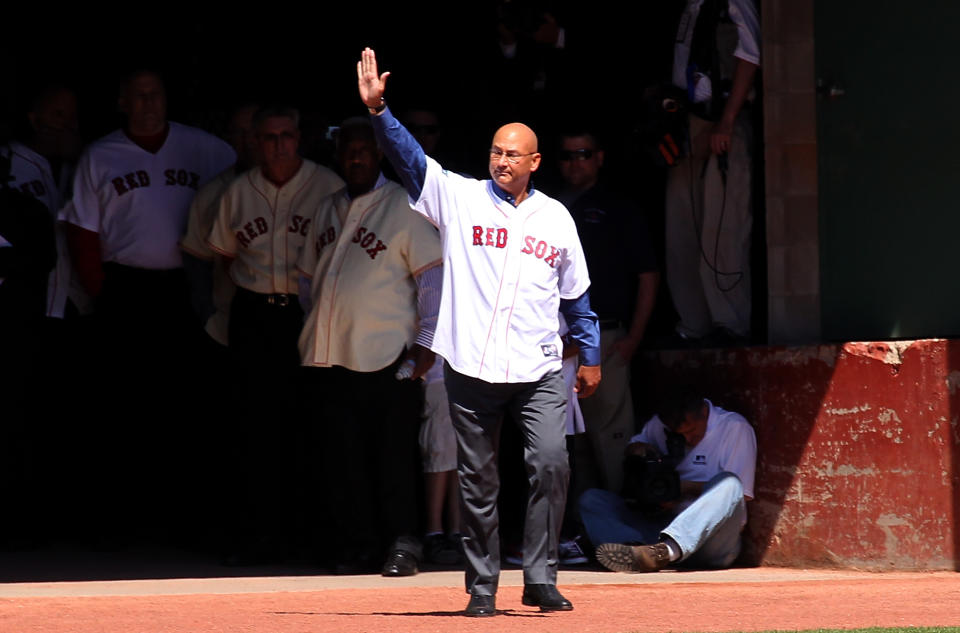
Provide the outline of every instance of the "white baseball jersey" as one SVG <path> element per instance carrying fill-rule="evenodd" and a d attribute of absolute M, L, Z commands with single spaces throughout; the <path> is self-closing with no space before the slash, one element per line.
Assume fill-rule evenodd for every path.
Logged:
<path fill-rule="evenodd" d="M 707 482 L 721 472 L 730 472 L 738 476 L 742 484 L 745 496 L 753 497 L 756 456 L 756 440 L 754 430 L 742 415 L 715 406 L 707 400 L 709 411 L 706 433 L 697 445 L 688 449 L 685 458 L 675 467 L 682 481 Z M 630 442 L 641 442 L 654 446 L 663 454 L 667 453 L 665 427 L 657 415 L 649 420 L 640 433 L 633 437 Z"/>
<path fill-rule="evenodd" d="M 215 340 L 223 345 L 228 345 L 229 308 L 235 292 L 235 286 L 230 278 L 223 258 L 214 258 L 214 253 L 206 241 L 219 210 L 221 196 L 238 175 L 234 166 L 230 166 L 206 185 L 196 194 L 190 208 L 186 233 L 180 242 L 181 249 L 197 258 L 209 260 L 213 259 L 213 277 L 212 282 L 215 313 L 209 317 L 205 325 L 205 331 Z"/>
<path fill-rule="evenodd" d="M 278 187 L 267 179 L 259 167 L 248 171 L 233 181 L 221 197 L 219 210 L 207 241 L 212 249 L 223 256 L 235 258 L 230 267 L 230 276 L 236 285 L 251 291 L 266 294 L 298 294 L 298 275 L 296 264 L 316 210 L 322 199 L 343 186 L 343 182 L 333 171 L 305 159 L 300 168 L 291 180 Z"/>
<path fill-rule="evenodd" d="M 311 292 L 312 306 L 299 340 L 302 365 L 323 367 L 337 365 L 354 371 L 369 372 L 384 368 L 396 359 L 404 348 L 414 343 L 418 324 L 416 275 L 440 263 L 440 239 L 436 229 L 409 207 L 407 194 L 401 186 L 391 181 L 384 181 L 379 188 L 351 200 L 344 189 L 325 199 L 317 210 L 297 266 L 304 276 L 312 277 Z"/>
<path fill-rule="evenodd" d="M 69 198 L 70 178 L 70 168 L 66 165 L 62 166 L 59 179 L 55 178 L 50 165 L 46 158 L 20 143 L 13 142 L 2 152 L 11 159 L 11 179 L 9 186 L 35 198 L 44 204 L 55 221 L 65 200 Z M 57 262 L 48 279 L 47 306 L 47 317 L 62 318 L 68 297 L 75 299 L 77 304 L 86 303 L 83 291 L 73 281 L 72 267 L 67 247 L 65 231 L 59 223 L 55 223 L 55 233 L 57 252 Z"/>
<path fill-rule="evenodd" d="M 67 222 L 99 234 L 103 261 L 148 269 L 171 269 L 181 267 L 182 263 L 178 242 L 186 229 L 189 207 L 197 191 L 235 161 L 235 151 L 225 142 L 201 130 L 171 122 L 167 137 L 157 153 L 150 153 L 132 141 L 123 130 L 118 130 L 91 144 L 80 158 L 74 182 L 74 206 L 65 218 Z"/>
<path fill-rule="evenodd" d="M 438 323 L 432 347 L 459 373 L 494 383 L 536 381 L 548 372 L 561 370 L 562 343 L 559 334 L 559 299 L 576 299 L 588 289 L 590 283 L 585 259 L 573 219 L 562 204 L 535 190 L 517 208 L 494 194 L 492 181 L 476 181 L 445 170 L 428 156 L 424 186 L 414 208 L 440 228 L 443 249 L 444 279 Z"/>

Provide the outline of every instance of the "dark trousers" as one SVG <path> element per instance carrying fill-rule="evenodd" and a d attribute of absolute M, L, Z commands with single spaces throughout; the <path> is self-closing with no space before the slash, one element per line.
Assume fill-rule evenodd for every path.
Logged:
<path fill-rule="evenodd" d="M 523 440 L 528 486 L 527 505 L 523 544 L 523 574 L 525 584 L 556 584 L 558 565 L 558 543 L 569 477 L 565 435 L 565 418 L 567 394 L 559 371 L 546 374 L 539 381 L 524 383 L 490 383 L 463 375 L 445 366 L 445 380 L 452 418 L 458 441 L 458 462 L 464 542 L 467 565 L 465 582 L 468 593 L 480 595 L 493 595 L 497 592 L 500 568 L 499 519 L 496 505 L 500 482 L 497 467 L 497 455 L 501 425 L 506 412 L 519 424 Z"/>
<path fill-rule="evenodd" d="M 314 420 L 322 430 L 325 479 L 329 490 L 327 502 L 340 562 L 362 559 L 381 559 L 387 548 L 403 549 L 420 557 L 418 487 L 420 483 L 418 435 L 422 405 L 422 387 L 418 381 L 398 380 L 394 377 L 400 359 L 387 367 L 375 372 L 355 372 L 342 367 L 309 368 L 306 393 L 315 409 Z"/>
<path fill-rule="evenodd" d="M 308 457 L 303 453 L 306 423 L 300 416 L 300 366 L 297 342 L 303 323 L 303 312 L 295 295 L 266 295 L 238 287 L 230 308 L 229 347 L 233 385 L 227 405 L 232 413 L 235 426 L 229 442 L 234 455 L 234 489 L 231 496 L 236 500 L 235 524 L 231 538 L 235 549 L 265 549 L 261 553 L 267 555 L 284 555 L 292 548 L 301 528 L 304 501 L 303 470 Z"/>
<path fill-rule="evenodd" d="M 95 414 L 87 428 L 88 445 L 85 454 L 91 479 L 86 489 L 93 507 L 87 515 L 93 522 L 97 538 L 123 541 L 144 536 L 166 538 L 192 524 L 182 520 L 184 495 L 190 490 L 193 461 L 187 456 L 194 441 L 194 428 L 204 422 L 194 405 L 201 391 L 201 375 L 196 358 L 203 334 L 190 310 L 186 282 L 182 269 L 146 270 L 107 262 L 102 292 L 95 304 L 94 329 L 98 347 L 88 393 L 94 397 Z"/>

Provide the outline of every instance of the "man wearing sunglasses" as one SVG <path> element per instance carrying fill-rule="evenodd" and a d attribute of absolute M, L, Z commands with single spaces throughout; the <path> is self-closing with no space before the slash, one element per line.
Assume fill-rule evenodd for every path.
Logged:
<path fill-rule="evenodd" d="M 495 133 L 489 152 L 490 181 L 476 181 L 447 171 L 427 155 L 390 112 L 382 98 L 389 73 L 379 74 L 375 54 L 368 47 L 357 64 L 359 93 L 370 113 L 378 141 L 401 178 L 414 208 L 440 228 L 444 270 L 440 312 L 432 349 L 446 360 L 445 382 L 458 444 L 458 463 L 466 560 L 466 590 L 472 595 L 464 614 L 471 616 L 494 616 L 500 568 L 497 499 L 499 479 L 496 469 L 497 441 L 505 412 L 519 423 L 524 438 L 529 490 L 524 539 L 522 604 L 548 611 L 571 610 L 573 605 L 556 590 L 559 534 L 569 475 L 565 439 L 566 390 L 560 373 L 562 343 L 557 331 L 562 310 L 581 355 L 576 387 L 581 398 L 591 395 L 600 381 L 599 333 L 589 303 L 589 277 L 574 223 L 563 206 L 532 187 L 531 178 L 541 162 L 534 131 L 519 122 L 505 125 Z"/>
<path fill-rule="evenodd" d="M 571 487 L 573 495 L 593 486 L 619 493 L 622 485 L 622 454 L 628 440 L 634 433 L 635 422 L 630 386 L 630 362 L 642 339 L 655 302 L 659 279 L 656 259 L 643 216 L 635 205 L 614 194 L 600 176 L 605 154 L 594 133 L 586 129 L 571 129 L 561 135 L 559 166 L 564 185 L 558 198 L 569 210 L 575 221 L 591 274 L 591 306 L 598 315 L 605 378 L 594 395 L 581 403 L 588 441 L 583 451 L 577 444 L 578 463 L 594 464 L 594 468 L 577 469 Z M 583 476 L 595 471 L 600 480 L 589 481 Z"/>

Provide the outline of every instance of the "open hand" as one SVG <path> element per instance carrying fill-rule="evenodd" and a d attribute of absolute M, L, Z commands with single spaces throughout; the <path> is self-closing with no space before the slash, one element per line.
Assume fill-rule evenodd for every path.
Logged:
<path fill-rule="evenodd" d="M 375 108 L 381 105 L 387 79 L 391 73 L 387 72 L 379 74 L 374 50 L 367 47 L 362 53 L 361 61 L 357 62 L 358 86 L 361 99 L 368 108 Z"/>

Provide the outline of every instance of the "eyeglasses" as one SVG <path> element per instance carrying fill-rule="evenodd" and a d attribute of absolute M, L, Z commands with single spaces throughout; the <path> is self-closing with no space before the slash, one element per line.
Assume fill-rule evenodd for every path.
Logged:
<path fill-rule="evenodd" d="M 538 152 L 533 152 L 525 154 L 506 153 L 499 149 L 492 148 L 489 151 L 490 160 L 494 162 L 500 162 L 501 157 L 505 157 L 510 164 L 518 164 L 523 157 L 536 154 Z"/>
<path fill-rule="evenodd" d="M 594 150 L 588 149 L 579 149 L 575 150 L 560 150 L 558 153 L 558 159 L 561 161 L 582 161 L 590 159 L 594 155 Z"/>

